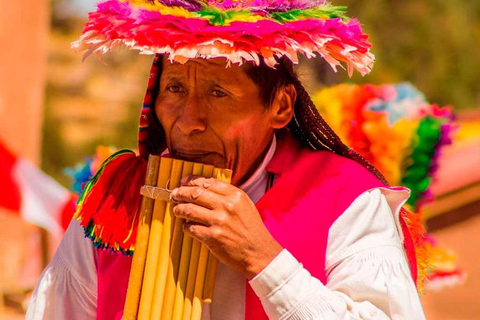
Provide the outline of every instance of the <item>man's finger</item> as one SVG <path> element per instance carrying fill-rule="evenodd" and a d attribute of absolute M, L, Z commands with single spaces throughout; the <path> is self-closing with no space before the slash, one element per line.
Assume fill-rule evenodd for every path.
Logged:
<path fill-rule="evenodd" d="M 184 232 L 193 238 L 198 240 L 203 243 L 205 243 L 211 238 L 210 234 L 209 227 L 206 226 L 195 222 L 185 222 L 184 226 L 183 227 Z"/>
<path fill-rule="evenodd" d="M 202 187 L 198 186 L 181 186 L 181 187 L 174 189 L 171 194 L 172 198 L 176 201 L 182 203 L 192 203 L 204 207 L 208 209 L 213 209 L 220 208 L 224 200 L 223 196 Z"/>
<path fill-rule="evenodd" d="M 183 218 L 189 221 L 193 221 L 194 222 L 203 224 L 207 226 L 211 226 L 215 222 L 213 214 L 213 211 L 197 205 L 189 203 L 183 203 L 175 205 L 173 212 L 177 217 Z"/>
<path fill-rule="evenodd" d="M 181 181 L 183 186 L 196 186 L 201 187 L 221 195 L 228 195 L 235 187 L 230 184 L 220 180 L 213 178 L 209 178 L 198 176 L 191 176 L 187 177 L 183 177 Z"/>

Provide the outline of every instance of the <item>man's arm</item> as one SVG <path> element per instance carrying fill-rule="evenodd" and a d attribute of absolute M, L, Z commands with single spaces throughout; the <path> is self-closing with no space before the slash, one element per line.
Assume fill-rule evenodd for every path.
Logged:
<path fill-rule="evenodd" d="M 96 318 L 97 289 L 96 266 L 96 253 L 90 240 L 84 237 L 83 230 L 78 221 L 72 220 L 53 259 L 43 272 L 31 298 L 26 317 L 27 320 L 45 320 L 55 319 L 88 320 Z"/>
<path fill-rule="evenodd" d="M 399 231 L 396 226 L 395 217 L 404 201 L 398 201 L 400 194 L 393 195 L 389 204 L 378 188 L 360 195 L 330 229 L 326 261 L 328 278 L 326 286 L 311 275 L 288 251 L 284 250 L 258 275 L 250 283 L 257 295 L 261 298 L 264 308 L 270 319 L 384 319 L 425 319 L 417 292 L 409 271 L 408 265 L 403 254 Z"/>

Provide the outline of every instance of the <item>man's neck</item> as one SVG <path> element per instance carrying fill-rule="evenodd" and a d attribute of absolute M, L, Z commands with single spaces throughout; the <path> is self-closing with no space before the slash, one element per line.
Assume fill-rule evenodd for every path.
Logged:
<path fill-rule="evenodd" d="M 274 134 L 271 141 L 262 152 L 260 157 L 259 157 L 250 171 L 242 181 L 244 181 L 239 184 L 239 188 L 247 192 L 250 187 L 255 184 L 256 181 L 266 175 L 266 168 L 268 164 L 272 158 L 275 152 L 276 148 L 276 137 Z"/>

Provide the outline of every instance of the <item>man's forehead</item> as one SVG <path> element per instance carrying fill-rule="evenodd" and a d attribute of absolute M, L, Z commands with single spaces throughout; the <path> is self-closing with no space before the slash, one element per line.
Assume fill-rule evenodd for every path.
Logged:
<path fill-rule="evenodd" d="M 192 65 L 203 66 L 212 66 L 222 68 L 226 68 L 227 64 L 227 60 L 224 58 L 218 58 L 204 59 L 200 58 L 190 59 L 187 62 L 183 63 L 178 62 L 169 60 L 166 56 L 163 56 L 162 59 L 164 65 L 168 65 L 172 67 L 179 67 Z"/>
<path fill-rule="evenodd" d="M 163 68 L 162 77 L 177 78 L 185 76 L 192 72 L 196 72 L 199 77 L 206 78 L 211 77 L 228 82 L 235 82 L 243 79 L 245 80 L 248 78 L 243 68 L 236 65 L 227 66 L 227 62 L 225 58 L 205 59 L 192 59 L 184 64 L 176 62 L 170 62 L 167 58 L 163 57 Z"/>

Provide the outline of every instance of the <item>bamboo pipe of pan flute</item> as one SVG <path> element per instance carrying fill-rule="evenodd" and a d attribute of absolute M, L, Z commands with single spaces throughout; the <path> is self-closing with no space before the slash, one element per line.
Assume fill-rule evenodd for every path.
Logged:
<path fill-rule="evenodd" d="M 216 275 L 218 264 L 218 259 L 210 253 L 208 259 L 207 267 L 206 272 L 206 276 L 203 294 L 203 302 L 207 303 L 211 303 L 212 301 L 214 291 Z M 230 183 L 232 176 L 232 170 L 224 169 L 215 169 L 214 172 L 214 177 L 219 180 L 225 182 Z"/>
<path fill-rule="evenodd" d="M 152 304 L 150 315 L 150 319 L 161 319 L 161 314 L 163 306 L 164 297 L 167 278 L 168 267 L 170 259 L 170 241 L 172 233 L 174 219 L 173 210 L 174 203 L 170 202 L 167 202 L 164 216 L 162 237 L 160 245 L 160 249 L 157 266 L 155 280 Z M 168 188 L 171 189 L 177 188 L 180 184 L 183 166 L 183 161 L 174 159 L 172 167 L 172 171 Z"/>
<path fill-rule="evenodd" d="M 192 250 L 192 244 L 193 240 L 189 235 L 184 235 L 182 244 L 181 255 L 177 280 L 172 318 L 174 320 L 180 320 L 182 319 L 185 302 L 185 297 L 187 289 L 187 280 L 189 271 L 190 261 Z M 193 168 L 192 175 L 198 176 L 202 175 L 203 168 L 203 164 L 194 163 Z"/>
<path fill-rule="evenodd" d="M 152 217 L 154 204 L 154 200 L 143 195 L 141 206 L 137 232 L 136 243 L 129 279 L 125 305 L 122 320 L 136 320 L 140 301 L 140 296 L 146 260 L 148 241 L 150 234 L 150 228 Z M 151 155 L 150 154 L 147 168 L 145 185 L 156 187 L 159 173 L 160 157 Z"/>
<path fill-rule="evenodd" d="M 193 238 L 192 241 L 192 248 L 188 271 L 187 282 L 185 293 L 185 297 L 183 309 L 182 320 L 190 320 L 192 309 L 193 300 L 195 285 L 196 274 L 200 252 L 200 247 L 201 243 Z"/>
<path fill-rule="evenodd" d="M 166 201 L 155 201 L 148 244 L 148 249 L 145 268 L 140 301 L 140 306 L 138 314 L 138 319 L 149 319 L 151 310 L 155 279 L 160 247 L 159 246 L 160 241 L 161 241 L 166 204 Z M 169 158 L 161 158 L 160 163 L 157 186 L 163 188 L 166 186 L 170 178 L 173 160 Z"/>
<path fill-rule="evenodd" d="M 192 303 L 192 307 L 191 320 L 200 320 L 202 312 L 202 308 L 204 287 L 206 276 L 206 271 L 208 262 L 209 254 L 209 250 L 205 244 L 201 244 L 196 276 L 194 294 Z M 210 176 L 213 176 L 217 174 L 218 170 L 219 169 L 215 168 Z"/>
<path fill-rule="evenodd" d="M 174 220 L 173 235 L 171 242 L 170 253 L 164 297 L 161 315 L 161 319 L 172 319 L 173 310 L 175 299 L 177 281 L 179 272 L 182 244 L 184 238 L 183 227 L 184 219 L 173 216 Z M 182 178 L 192 175 L 194 163 L 190 162 L 184 162 L 183 165 Z"/>
<path fill-rule="evenodd" d="M 200 263 L 200 258 L 202 247 L 202 243 L 195 239 L 193 241 L 191 258 L 187 280 L 187 285 L 184 308 L 182 319 L 186 320 L 190 320 L 193 314 L 193 310 L 194 306 L 196 285 L 197 281 L 197 277 L 204 277 L 205 268 L 202 270 L 199 269 Z M 214 167 L 210 165 L 204 165 L 203 169 L 202 176 L 207 177 L 212 177 L 213 173 Z M 198 304 L 197 302 L 196 312 L 195 316 L 198 316 Z M 200 317 L 197 318 L 200 319 L 201 315 L 201 303 L 200 305 Z"/>

